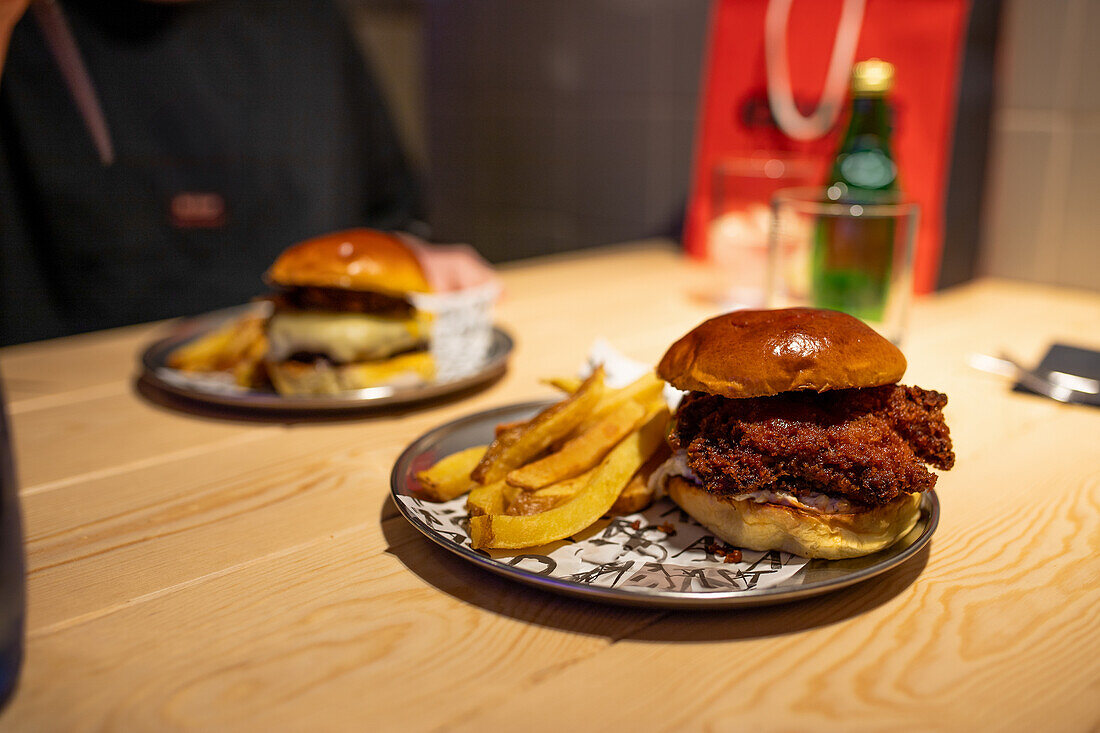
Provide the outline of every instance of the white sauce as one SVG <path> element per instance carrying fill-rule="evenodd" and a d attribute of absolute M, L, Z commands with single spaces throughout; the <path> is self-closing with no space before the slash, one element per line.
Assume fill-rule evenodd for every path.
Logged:
<path fill-rule="evenodd" d="M 852 510 L 852 503 L 846 499 L 831 497 L 822 493 L 812 492 L 798 496 L 786 491 L 776 491 L 765 490 L 736 495 L 727 496 L 732 500 L 785 505 L 814 511 L 825 514 L 844 513 Z M 699 486 L 701 482 L 688 465 L 686 450 L 679 450 L 654 471 L 649 480 L 649 487 L 660 495 L 664 494 L 668 479 L 674 476 L 680 476 Z"/>
<path fill-rule="evenodd" d="M 687 455 L 685 450 L 678 450 L 673 453 L 671 457 L 659 466 L 650 476 L 647 486 L 653 493 L 655 497 L 665 496 L 668 480 L 675 476 L 683 477 L 697 485 L 701 485 L 700 481 L 687 464 Z"/>

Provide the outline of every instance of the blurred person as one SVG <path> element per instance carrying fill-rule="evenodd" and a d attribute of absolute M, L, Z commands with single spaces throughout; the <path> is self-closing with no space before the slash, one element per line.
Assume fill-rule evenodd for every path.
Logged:
<path fill-rule="evenodd" d="M 197 2 L 69 0 L 28 10 L 28 0 L 0 1 L 0 345 L 188 314 L 243 302 L 265 289 L 260 276 L 282 249 L 309 236 L 357 225 L 402 230 L 421 216 L 418 187 L 401 150 L 381 96 L 334 0 L 204 0 Z M 94 141 L 97 113 L 69 89 L 48 25 L 67 22 L 97 96 L 108 147 Z M 472 256 L 462 266 L 475 269 Z"/>

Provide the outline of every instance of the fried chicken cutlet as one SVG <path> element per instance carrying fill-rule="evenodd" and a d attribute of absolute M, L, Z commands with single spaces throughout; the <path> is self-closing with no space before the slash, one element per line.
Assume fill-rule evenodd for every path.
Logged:
<path fill-rule="evenodd" d="M 768 397 L 731 399 L 702 392 L 690 392 L 679 407 L 676 426 L 671 437 L 672 448 L 686 450 L 687 464 L 710 493 L 740 495 L 757 491 L 783 491 L 798 495 L 824 494 L 868 506 L 885 505 L 901 495 L 931 489 L 937 478 L 924 464 L 946 471 L 955 464 L 950 435 L 942 413 L 948 398 L 941 393 L 910 386 L 888 385 L 861 389 L 844 389 L 821 392 L 795 391 Z"/>

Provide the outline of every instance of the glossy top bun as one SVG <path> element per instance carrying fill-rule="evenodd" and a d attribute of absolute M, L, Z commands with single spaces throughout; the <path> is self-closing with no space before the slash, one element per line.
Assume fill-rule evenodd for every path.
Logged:
<path fill-rule="evenodd" d="M 669 348 L 656 369 L 659 376 L 680 390 L 699 391 L 731 398 L 762 397 L 795 390 L 825 390 L 881 386 L 897 382 L 905 372 L 906 360 L 897 347 L 861 321 L 841 312 L 808 308 L 789 308 L 772 310 L 739 310 L 710 319 L 688 333 Z"/>
<path fill-rule="evenodd" d="M 298 243 L 283 252 L 264 276 L 270 283 L 286 287 L 299 286 L 340 288 L 349 290 L 378 292 L 398 296 L 411 292 L 429 292 L 431 288 L 419 263 L 412 251 L 398 236 L 370 229 L 353 229 L 324 235 Z"/>

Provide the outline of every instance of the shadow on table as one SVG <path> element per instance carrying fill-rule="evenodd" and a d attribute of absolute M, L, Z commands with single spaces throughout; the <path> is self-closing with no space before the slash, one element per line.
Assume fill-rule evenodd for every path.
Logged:
<path fill-rule="evenodd" d="M 623 639 L 684 643 L 759 638 L 794 633 L 844 621 L 884 605 L 907 589 L 922 572 L 928 560 L 931 543 L 903 564 L 879 576 L 850 587 L 807 600 L 739 610 L 704 611 L 649 609 L 603 604 L 557 595 L 502 578 L 475 566 L 429 541 L 399 515 L 391 499 L 387 499 L 381 513 L 382 530 L 387 542 L 387 552 L 400 560 L 408 570 L 429 584 L 463 602 L 496 614 L 545 627 L 607 638 L 614 642 Z"/>
<path fill-rule="evenodd" d="M 806 600 L 733 611 L 694 612 L 689 616 L 682 613 L 632 634 L 632 639 L 687 643 L 705 641 L 744 639 L 770 637 L 823 627 L 850 619 L 884 605 L 904 592 L 923 571 L 928 560 L 932 542 L 903 564 L 878 576 L 841 590 Z M 668 623 L 682 618 L 685 623 Z"/>
<path fill-rule="evenodd" d="M 211 420 L 253 423 L 274 423 L 289 424 L 356 421 L 368 419 L 397 417 L 411 413 L 435 408 L 466 399 L 490 388 L 502 379 L 506 371 L 488 380 L 452 393 L 417 402 L 385 407 L 355 406 L 328 410 L 278 409 L 222 405 L 186 397 L 163 389 L 142 375 L 135 378 L 132 384 L 133 391 L 154 406 L 173 412 Z"/>

